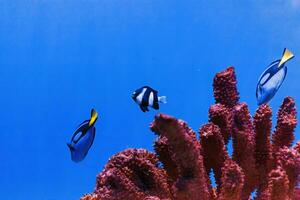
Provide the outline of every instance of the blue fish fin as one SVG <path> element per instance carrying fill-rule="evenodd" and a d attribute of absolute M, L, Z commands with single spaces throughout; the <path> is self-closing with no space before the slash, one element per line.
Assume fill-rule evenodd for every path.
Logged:
<path fill-rule="evenodd" d="M 67 143 L 67 145 L 71 151 L 74 151 L 76 149 L 69 143 Z"/>

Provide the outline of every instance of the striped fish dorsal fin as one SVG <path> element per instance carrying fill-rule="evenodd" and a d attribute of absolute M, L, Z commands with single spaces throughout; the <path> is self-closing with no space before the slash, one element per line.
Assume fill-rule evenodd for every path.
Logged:
<path fill-rule="evenodd" d="M 286 48 L 285 48 L 283 52 L 283 54 L 279 64 L 278 67 L 279 68 L 285 63 L 289 60 L 293 58 L 294 58 L 294 54 Z"/>

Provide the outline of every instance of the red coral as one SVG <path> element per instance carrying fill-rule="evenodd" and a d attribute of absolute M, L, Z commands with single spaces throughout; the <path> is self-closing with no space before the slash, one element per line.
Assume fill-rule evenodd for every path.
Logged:
<path fill-rule="evenodd" d="M 299 152 L 297 153 L 300 153 L 300 141 L 295 145 L 294 149 Z"/>
<path fill-rule="evenodd" d="M 157 167 L 157 160 L 154 154 L 150 153 L 145 150 L 141 149 L 128 149 L 112 157 L 106 166 L 102 173 L 98 174 L 96 187 L 95 194 L 97 194 L 99 199 L 108 200 L 138 199 L 142 199 L 148 196 L 156 196 L 160 198 L 171 199 L 171 194 L 167 182 L 165 172 Z"/>
<path fill-rule="evenodd" d="M 151 126 L 151 129 L 156 133 L 167 138 L 169 144 L 172 148 L 176 164 L 178 168 L 179 176 L 176 182 L 173 186 L 173 188 L 175 199 L 183 200 L 187 200 L 200 199 L 206 200 L 210 199 L 210 192 L 207 183 L 208 181 L 203 164 L 203 159 L 200 153 L 200 146 L 192 129 L 189 128 L 186 123 L 182 121 L 166 115 L 160 114 L 155 117 L 155 120 Z"/>
<path fill-rule="evenodd" d="M 283 147 L 285 148 L 280 149 L 276 156 L 277 158 L 277 165 L 282 166 L 282 167 L 286 172 L 288 176 L 289 182 L 289 195 L 291 199 L 293 199 L 296 187 L 300 182 L 299 177 L 300 179 L 300 155 L 297 151 L 293 149 L 289 149 L 288 147 Z"/>
<path fill-rule="evenodd" d="M 93 194 L 87 194 L 83 196 L 83 198 L 82 196 L 80 200 L 97 200 L 101 198 L 97 196 L 99 195 Z"/>
<path fill-rule="evenodd" d="M 264 188 L 267 183 L 267 177 L 269 172 L 271 168 L 271 164 L 272 156 L 270 140 L 271 130 L 272 125 L 271 123 L 272 111 L 271 109 L 268 105 L 264 104 L 259 107 L 259 108 L 256 112 L 254 118 L 253 125 L 254 123 L 255 137 L 255 155 L 256 167 L 258 174 L 258 181 L 260 184 L 259 189 Z"/>
<path fill-rule="evenodd" d="M 256 172 L 255 167 L 254 150 L 255 146 L 254 136 L 254 132 L 250 114 L 247 106 L 244 102 L 234 107 L 234 113 L 233 138 L 233 159 L 240 165 L 244 172 L 245 176 L 245 183 L 242 196 L 242 199 L 247 199 L 255 187 L 257 180 Z"/>
<path fill-rule="evenodd" d="M 238 103 L 239 99 L 239 94 L 237 90 L 236 83 L 237 83 L 235 74 L 234 67 L 229 67 L 229 68 L 219 73 L 217 73 L 214 79 L 213 85 L 214 91 L 214 95 L 216 103 L 219 103 L 227 107 L 231 108 L 235 106 Z"/>
<path fill-rule="evenodd" d="M 204 158 L 204 164 L 207 171 L 207 174 L 209 174 L 211 169 L 213 169 L 217 185 L 218 185 L 218 190 L 220 190 L 222 171 L 222 169 L 226 160 L 230 158 L 226 150 L 223 139 L 222 135 L 221 135 L 219 127 L 213 124 L 214 123 L 210 123 L 205 125 L 199 130 L 201 141 L 200 139 L 202 150 L 202 154 Z"/>
<path fill-rule="evenodd" d="M 220 195 L 219 200 L 237 200 L 243 198 L 241 197 L 242 193 L 242 190 L 244 186 L 244 175 L 241 168 L 233 161 L 231 159 L 227 159 L 224 166 L 222 169 L 222 186 Z"/>
<path fill-rule="evenodd" d="M 289 147 L 291 146 L 294 139 L 294 130 L 297 124 L 295 102 L 292 97 L 286 97 L 283 102 L 277 115 L 277 124 L 275 133 L 274 133 L 272 138 L 273 144 L 273 148 L 275 154 L 280 148 L 281 148 L 285 146 Z"/>
<path fill-rule="evenodd" d="M 288 177 L 285 171 L 279 166 L 277 169 L 272 170 L 269 175 L 268 180 L 268 185 L 266 189 L 262 193 L 258 195 L 257 199 L 260 200 L 288 200 L 290 199 L 289 194 L 289 182 Z"/>
<path fill-rule="evenodd" d="M 212 105 L 209 110 L 209 121 L 213 123 L 219 127 L 222 135 L 224 139 L 225 144 L 227 144 L 231 136 L 232 122 L 232 112 L 228 108 L 221 104 L 214 104 L 216 105 Z"/>
<path fill-rule="evenodd" d="M 296 200 L 300 200 L 300 188 L 296 188 L 295 191 L 295 197 L 294 195 L 295 199 Z"/>
<path fill-rule="evenodd" d="M 297 125 L 295 103 L 291 97 L 285 98 L 277 116 L 276 131 L 270 140 L 272 109 L 267 105 L 261 105 L 256 112 L 253 120 L 245 103 L 238 103 L 239 99 L 236 87 L 236 79 L 233 66 L 217 74 L 214 80 L 214 93 L 216 104 L 210 107 L 209 114 L 209 123 L 200 128 L 200 142 L 196 137 L 195 132 L 184 122 L 168 115 L 160 114 L 156 116 L 150 128 L 159 136 L 154 145 L 156 154 L 140 149 L 128 149 L 112 157 L 97 178 L 96 188 L 92 194 L 84 195 L 80 200 L 246 200 L 250 199 L 250 193 L 258 188 L 256 200 L 300 200 L 299 178 L 300 174 L 300 141 L 292 148 L 294 137 L 294 130 Z M 233 155 L 231 159 L 228 154 L 225 146 L 232 134 L 233 142 Z M 207 174 L 212 170 L 214 171 L 217 184 L 217 188 L 212 188 Z"/>
<path fill-rule="evenodd" d="M 162 163 L 164 168 L 166 171 L 167 172 L 170 184 L 171 184 L 176 181 L 179 175 L 178 168 L 176 164 L 176 163 L 172 149 L 173 148 L 169 145 L 168 140 L 166 137 L 159 137 L 155 143 L 154 146 L 155 151 L 159 159 Z"/>
<path fill-rule="evenodd" d="M 147 197 L 143 200 L 160 200 L 160 198 L 152 196 L 148 196 L 150 197 Z"/>

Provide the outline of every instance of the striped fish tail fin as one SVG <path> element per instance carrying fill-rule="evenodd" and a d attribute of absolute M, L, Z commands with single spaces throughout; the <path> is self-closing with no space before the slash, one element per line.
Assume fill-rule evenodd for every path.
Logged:
<path fill-rule="evenodd" d="M 160 96 L 162 97 L 158 97 L 158 101 L 165 104 L 167 103 L 167 97 L 165 96 Z"/>

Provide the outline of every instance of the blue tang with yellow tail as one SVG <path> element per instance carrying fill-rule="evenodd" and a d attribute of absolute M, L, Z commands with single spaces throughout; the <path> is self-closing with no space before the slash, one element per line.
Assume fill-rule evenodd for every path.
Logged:
<path fill-rule="evenodd" d="M 278 90 L 282 84 L 286 76 L 287 72 L 287 67 L 285 64 L 288 60 L 292 59 L 294 56 L 292 52 L 285 48 L 283 52 L 282 58 L 271 63 L 268 67 L 262 74 L 258 82 L 256 90 L 256 96 L 258 104 L 259 105 L 267 103 L 271 100 Z"/>
<path fill-rule="evenodd" d="M 95 109 L 91 109 L 91 116 L 89 120 L 86 120 L 80 124 L 76 131 L 75 131 L 73 135 L 70 143 L 66 143 L 69 148 L 71 152 L 71 157 L 72 161 L 77 162 L 79 162 L 83 160 L 86 156 L 89 150 L 93 143 L 95 136 L 96 129 L 94 125 L 98 117 L 98 114 Z"/>

